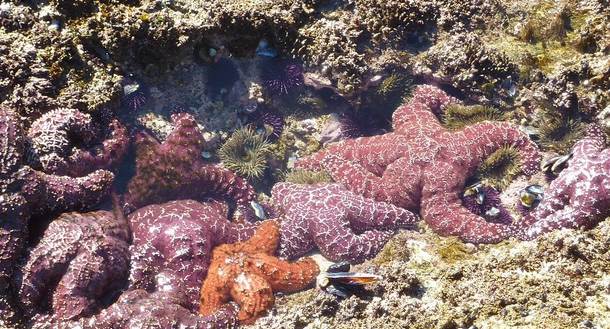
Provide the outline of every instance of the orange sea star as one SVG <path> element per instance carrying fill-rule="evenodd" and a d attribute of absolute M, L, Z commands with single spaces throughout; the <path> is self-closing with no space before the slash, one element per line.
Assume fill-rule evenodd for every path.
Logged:
<path fill-rule="evenodd" d="M 316 263 L 310 258 L 306 258 L 293 263 L 281 260 L 273 256 L 279 244 L 279 227 L 275 221 L 267 221 L 260 226 L 254 235 L 248 241 L 232 244 L 223 244 L 214 249 L 208 275 L 203 284 L 201 291 L 200 313 L 205 316 L 212 314 L 231 299 L 238 303 L 240 307 L 238 318 L 241 324 L 251 324 L 268 309 L 274 304 L 274 292 L 294 292 L 303 289 L 311 284 L 319 273 L 319 269 Z"/>

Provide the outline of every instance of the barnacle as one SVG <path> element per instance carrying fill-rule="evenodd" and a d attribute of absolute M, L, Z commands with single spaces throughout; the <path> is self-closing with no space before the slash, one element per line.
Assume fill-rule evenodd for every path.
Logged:
<path fill-rule="evenodd" d="M 520 174 L 521 170 L 521 161 L 518 150 L 511 146 L 504 146 L 493 153 L 486 159 L 485 159 L 477 169 L 476 176 L 477 180 L 482 182 L 499 190 L 502 190 L 507 187 L 516 176 Z"/>
<path fill-rule="evenodd" d="M 319 183 L 328 183 L 333 182 L 333 180 L 329 173 L 325 171 L 316 171 L 299 169 L 295 169 L 290 171 L 286 173 L 284 180 L 287 182 L 298 184 L 307 184 L 309 185 Z"/>
<path fill-rule="evenodd" d="M 503 119 L 503 115 L 502 112 L 494 108 L 479 105 L 467 106 L 459 104 L 450 104 L 445 109 L 442 116 L 442 121 L 446 127 L 452 130 L 458 130 L 466 126 L 484 121 L 499 121 Z"/>
<path fill-rule="evenodd" d="M 235 131 L 227 141 L 222 145 L 218 151 L 218 155 L 225 167 L 236 172 L 238 174 L 250 178 L 258 178 L 262 176 L 267 166 L 267 157 L 271 149 L 271 146 L 263 135 L 259 134 L 251 126 L 247 126 Z"/>

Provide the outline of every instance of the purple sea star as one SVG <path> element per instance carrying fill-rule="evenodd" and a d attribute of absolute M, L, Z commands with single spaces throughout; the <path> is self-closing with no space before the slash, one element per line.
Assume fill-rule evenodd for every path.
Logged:
<path fill-rule="evenodd" d="M 140 289 L 136 289 L 122 294 L 116 302 L 96 315 L 88 318 L 83 318 L 77 321 L 67 322 L 66 321 L 51 323 L 49 319 L 41 317 L 32 328 L 37 329 L 49 328 L 50 324 L 55 329 L 71 329 L 75 328 L 88 329 L 129 329 L 136 328 L 143 329 L 164 328 L 215 329 L 237 328 L 237 308 L 235 304 L 226 304 L 212 315 L 204 317 L 192 313 L 186 308 L 187 298 L 183 293 L 174 291 L 159 291 L 151 293 Z"/>
<path fill-rule="evenodd" d="M 45 173 L 74 176 L 81 176 L 98 169 L 107 169 L 121 161 L 127 150 L 129 139 L 125 127 L 116 119 L 110 121 L 108 127 L 110 131 L 106 140 L 98 144 L 98 136 L 107 129 L 100 129 L 94 125 L 91 116 L 74 109 L 65 109 L 61 108 L 45 114 L 33 122 L 27 134 L 31 145 L 30 152 L 31 161 Z M 83 146 L 93 145 L 93 147 L 81 149 L 75 147 L 76 145 Z"/>
<path fill-rule="evenodd" d="M 365 137 L 340 142 L 296 163 L 296 167 L 313 170 L 327 169 L 335 181 L 342 183 L 354 192 L 369 198 L 390 203 L 408 209 L 419 210 L 422 217 L 440 235 L 455 235 L 468 242 L 481 243 L 493 243 L 501 241 L 514 233 L 512 225 L 491 223 L 467 210 L 462 204 L 460 197 L 466 181 L 485 158 L 501 147 L 511 145 L 519 150 L 524 174 L 531 174 L 537 170 L 540 156 L 535 144 L 513 124 L 502 122 L 484 122 L 469 126 L 460 131 L 452 132 L 441 125 L 437 116 L 444 106 L 457 101 L 436 87 L 423 85 L 417 88 L 412 99 L 397 109 L 393 116 L 393 132 L 371 137 Z"/>
<path fill-rule="evenodd" d="M 125 198 L 126 207 L 130 210 L 150 204 L 156 204 L 176 199 L 187 199 L 204 200 L 211 196 L 220 197 L 234 202 L 241 207 L 246 207 L 255 197 L 254 189 L 243 179 L 228 170 L 218 166 L 204 162 L 202 156 L 204 139 L 194 119 L 190 114 L 180 113 L 171 116 L 175 127 L 162 144 L 143 131 L 136 136 L 136 175 L 130 180 Z"/>
<path fill-rule="evenodd" d="M 17 113 L 6 107 L 0 107 L 0 219 L 0 275 L 0 290 L 5 290 L 7 281 L 14 269 L 14 263 L 24 248 L 26 236 L 25 230 L 29 219 L 32 215 L 54 213 L 79 209 L 85 209 L 98 203 L 108 192 L 113 180 L 114 176 L 111 172 L 104 170 L 97 170 L 85 176 L 76 178 L 43 173 L 35 170 L 26 164 L 25 157 L 26 149 L 25 144 L 26 140 Z"/>
<path fill-rule="evenodd" d="M 255 224 L 230 222 L 227 218 L 227 208 L 224 203 L 216 201 L 199 202 L 191 200 L 178 200 L 159 205 L 152 205 L 141 208 L 128 216 L 133 232 L 130 284 L 130 288 L 143 289 L 150 291 L 179 289 L 185 292 L 188 298 L 184 306 L 194 312 L 198 309 L 200 288 L 207 272 L 213 247 L 223 243 L 232 243 L 250 238 L 256 228 Z"/>
<path fill-rule="evenodd" d="M 127 223 L 122 215 L 118 216 L 108 211 L 96 211 L 85 213 L 65 213 L 50 223 L 41 240 L 32 250 L 24 266 L 20 267 L 16 280 L 18 291 L 19 301 L 25 314 L 30 317 L 38 313 L 46 313 L 50 311 L 51 316 L 59 320 L 74 320 L 84 316 L 88 316 L 96 312 L 106 298 L 112 298 L 126 283 L 129 269 L 128 230 Z M 48 305 L 47 295 L 51 303 Z"/>
<path fill-rule="evenodd" d="M 392 235 L 392 230 L 412 225 L 418 220 L 417 216 L 406 210 L 389 204 L 368 199 L 347 190 L 339 184 L 300 185 L 288 183 L 278 183 L 272 188 L 273 202 L 280 211 L 281 235 L 279 255 L 288 258 L 294 258 L 302 255 L 317 246 L 325 257 L 335 261 L 344 260 L 356 263 L 361 262 L 377 254 Z"/>
<path fill-rule="evenodd" d="M 598 125 L 591 125 L 585 138 L 575 144 L 572 149 L 572 156 L 566 167 L 545 191 L 543 199 L 537 207 L 527 215 L 520 223 L 522 228 L 517 235 L 520 239 L 529 240 L 547 232 L 561 228 L 575 228 L 580 227 L 589 228 L 610 215 L 610 149 L 605 149 L 605 134 Z"/>

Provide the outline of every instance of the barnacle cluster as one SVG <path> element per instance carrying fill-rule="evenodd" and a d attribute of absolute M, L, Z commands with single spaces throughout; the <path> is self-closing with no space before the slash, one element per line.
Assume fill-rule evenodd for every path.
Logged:
<path fill-rule="evenodd" d="M 218 154 L 224 166 L 240 175 L 250 178 L 260 178 L 267 167 L 267 160 L 270 150 L 270 145 L 264 135 L 258 133 L 251 126 L 247 126 L 235 131 L 231 136 L 218 150 Z"/>
<path fill-rule="evenodd" d="M 425 75 L 432 75 L 428 72 L 434 72 L 431 78 L 440 82 L 449 84 L 463 93 L 474 96 L 481 101 L 488 100 L 495 91 L 501 87 L 502 82 L 517 75 L 517 66 L 503 53 L 492 47 L 487 46 L 483 41 L 480 36 L 473 32 L 466 32 L 449 36 L 444 42 L 438 42 L 422 55 L 422 62 L 426 65 L 416 70 Z"/>

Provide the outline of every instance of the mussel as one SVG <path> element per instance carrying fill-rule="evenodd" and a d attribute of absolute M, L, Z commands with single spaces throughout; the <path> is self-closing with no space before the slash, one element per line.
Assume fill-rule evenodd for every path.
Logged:
<path fill-rule="evenodd" d="M 530 185 L 523 189 L 520 193 L 519 199 L 522 206 L 528 209 L 533 208 L 539 204 L 543 197 L 544 191 L 542 185 L 533 184 L 535 185 Z"/>
<path fill-rule="evenodd" d="M 380 281 L 382 277 L 378 275 L 366 273 L 354 272 L 350 272 L 350 264 L 347 262 L 341 262 L 330 266 L 326 273 L 323 274 L 318 283 L 319 287 L 325 292 L 340 298 L 346 298 L 359 290 L 365 285 L 372 284 Z"/>
<path fill-rule="evenodd" d="M 462 194 L 466 197 L 475 195 L 477 204 L 481 205 L 484 203 L 485 199 L 485 193 L 483 189 L 483 185 L 481 182 L 477 182 L 465 188 L 464 194 Z"/>
<path fill-rule="evenodd" d="M 545 161 L 541 165 L 541 169 L 544 173 L 554 175 L 552 176 L 557 176 L 562 170 L 566 168 L 568 164 L 568 160 L 572 158 L 572 153 L 561 156 L 554 157 Z"/>

